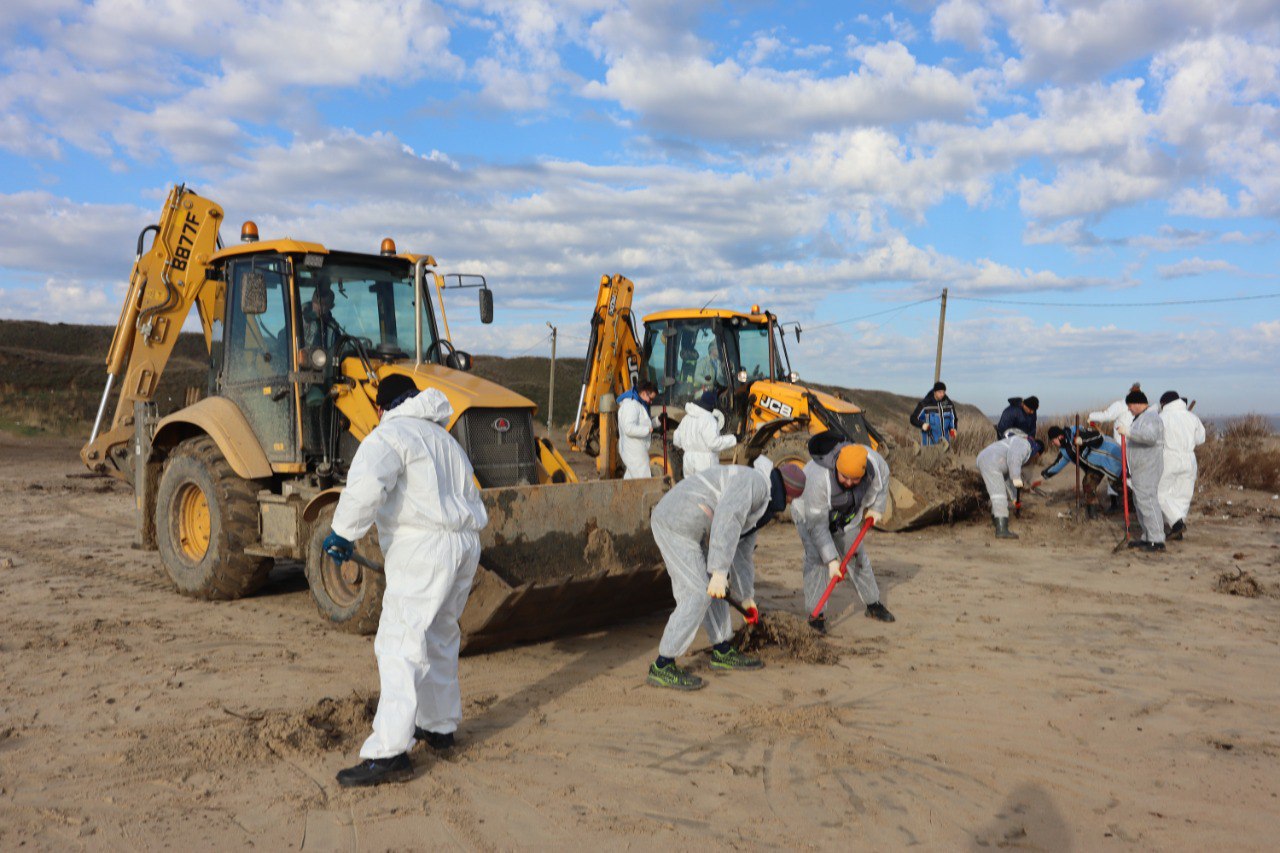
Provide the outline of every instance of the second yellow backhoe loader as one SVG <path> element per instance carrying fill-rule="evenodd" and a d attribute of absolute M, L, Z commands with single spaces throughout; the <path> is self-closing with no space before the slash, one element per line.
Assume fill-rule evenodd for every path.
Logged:
<path fill-rule="evenodd" d="M 763 452 L 776 462 L 808 460 L 807 445 L 811 436 L 830 430 L 891 456 L 892 452 L 856 404 L 801 384 L 792 369 L 776 316 L 755 306 L 748 313 L 712 308 L 670 310 L 645 316 L 643 342 L 638 341 L 630 311 L 635 285 L 623 275 L 603 276 L 595 309 L 578 414 L 568 438 L 570 447 L 596 456 L 601 477 L 617 476 L 616 428 L 609 419 L 610 400 L 642 378 L 652 381 L 660 394 L 652 406 L 655 412 L 661 407 L 675 421 L 683 416 L 683 405 L 713 396 L 725 419 L 725 431 L 739 438 L 734 460 L 747 463 Z M 932 475 L 914 478 L 910 486 L 898 475 L 892 479 L 890 508 L 879 526 L 888 530 L 903 530 L 948 520 L 962 512 L 968 499 L 960 485 Z M 679 477 L 679 452 L 668 445 L 653 454 L 654 466 Z"/>
<path fill-rule="evenodd" d="M 479 293 L 482 322 L 492 320 L 492 292 L 481 277 L 442 277 L 430 255 L 400 254 L 388 239 L 376 255 L 336 250 L 293 238 L 259 242 L 256 226 L 246 222 L 239 246 L 221 246 L 221 207 L 179 185 L 168 196 L 159 223 L 143 229 L 124 307 L 107 358 L 108 379 L 90 439 L 81 454 L 89 469 L 131 481 L 136 496 L 138 545 L 157 550 L 177 590 L 197 598 L 230 599 L 254 593 L 276 561 L 302 561 L 319 611 L 327 621 L 345 630 L 367 633 L 376 629 L 385 577 L 350 560 L 338 567 L 321 549 L 352 455 L 379 420 L 373 403 L 379 381 L 396 372 L 444 393 L 455 412 L 448 428 L 470 457 L 491 522 L 482 535 L 481 567 L 462 619 L 464 649 L 474 650 L 594 628 L 670 603 L 670 587 L 648 528 L 649 513 L 665 490 L 662 480 L 581 483 L 549 441 L 533 434 L 534 403 L 507 389 L 469 374 L 470 355 L 454 348 L 444 312 L 445 292 L 473 286 Z M 159 418 L 153 398 L 177 337 L 193 306 L 198 313 L 210 360 L 209 383 L 195 403 Z M 374 565 L 382 559 L 374 531 L 357 543 L 357 552 Z"/>

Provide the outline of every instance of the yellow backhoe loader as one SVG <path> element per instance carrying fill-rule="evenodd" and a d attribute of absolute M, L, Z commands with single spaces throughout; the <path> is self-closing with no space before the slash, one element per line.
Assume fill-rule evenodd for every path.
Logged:
<path fill-rule="evenodd" d="M 945 474 L 925 472 L 904 483 L 907 465 L 896 466 L 892 450 L 855 404 L 801 384 L 792 369 L 776 316 L 753 305 L 749 313 L 710 308 L 669 310 L 643 317 L 643 344 L 638 341 L 630 309 L 635 286 L 624 275 L 603 276 L 595 310 L 578 413 L 568 439 L 571 448 L 596 456 L 601 477 L 617 477 L 616 426 L 610 419 L 611 400 L 642 378 L 652 381 L 660 393 L 652 408 L 665 410 L 673 420 L 681 419 L 685 403 L 698 401 L 710 392 L 725 417 L 725 430 L 739 438 L 733 461 L 748 462 L 764 452 L 776 462 L 809 460 L 807 445 L 811 436 L 830 430 L 886 453 L 894 470 L 890 506 L 880 526 L 895 531 L 941 522 L 961 514 L 968 499 L 958 480 L 952 483 Z M 652 454 L 654 465 L 679 478 L 680 451 L 669 445 Z"/>
<path fill-rule="evenodd" d="M 350 560 L 339 567 L 321 551 L 352 455 L 378 421 L 373 402 L 380 379 L 397 372 L 445 393 L 456 413 L 448 428 L 469 455 L 491 522 L 482 535 L 482 566 L 462 618 L 464 649 L 475 650 L 593 628 L 670 604 L 670 588 L 646 521 L 665 488 L 662 480 L 582 483 L 550 442 L 534 435 L 535 405 L 525 397 L 467 373 L 472 358 L 452 344 L 444 309 L 446 290 L 477 289 L 482 322 L 492 321 L 493 296 L 482 276 L 442 276 L 429 255 L 399 254 L 389 238 L 377 254 L 340 251 L 296 239 L 259 241 L 255 224 L 245 222 L 240 245 L 223 247 L 218 235 L 223 213 L 219 205 L 179 185 L 170 192 L 158 224 L 143 228 L 125 302 L 107 358 L 108 380 L 83 460 L 91 470 L 128 480 L 135 488 L 138 544 L 157 551 L 178 592 L 203 599 L 234 599 L 260 588 L 275 561 L 302 561 L 321 617 L 343 630 L 369 634 L 377 625 L 385 577 Z M 159 418 L 154 395 L 179 333 L 194 305 L 211 358 L 203 399 Z M 375 564 L 382 559 L 373 531 L 357 544 L 357 552 Z"/>

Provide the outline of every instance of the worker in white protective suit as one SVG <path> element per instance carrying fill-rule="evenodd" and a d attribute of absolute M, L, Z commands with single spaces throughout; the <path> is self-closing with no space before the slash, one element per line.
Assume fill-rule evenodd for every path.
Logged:
<path fill-rule="evenodd" d="M 732 449 L 736 444 L 736 438 L 732 435 L 720 435 L 724 425 L 724 415 L 717 408 L 707 409 L 693 401 L 684 405 L 685 416 L 673 434 L 672 443 L 683 452 L 683 473 L 686 478 L 720 464 L 719 456 L 721 452 Z"/>
<path fill-rule="evenodd" d="M 830 440 L 813 439 L 810 446 L 812 459 L 804 467 L 805 483 L 802 495 L 792 504 L 791 514 L 803 547 L 802 576 L 806 610 L 811 628 L 820 633 L 826 633 L 825 612 L 812 615 L 831 579 L 841 576 L 841 560 L 856 538 L 864 519 L 880 522 L 885 513 L 889 496 L 890 471 L 886 460 L 878 453 L 863 445 L 843 441 L 832 434 Z M 883 604 L 864 541 L 851 561 L 854 586 L 866 608 L 865 615 L 888 623 L 896 620 Z"/>
<path fill-rule="evenodd" d="M 977 455 L 976 464 L 989 496 L 996 539 L 1019 539 L 1018 535 L 1009 530 L 1009 510 L 1010 496 L 1017 500 L 1017 491 L 1024 486 L 1023 467 L 1044 449 L 1040 441 L 1013 429 L 1003 438 L 989 445 Z"/>
<path fill-rule="evenodd" d="M 1154 408 L 1149 406 L 1145 395 L 1141 390 L 1131 392 L 1126 398 L 1126 403 L 1135 420 L 1127 427 L 1118 424 L 1115 431 L 1127 440 L 1127 461 L 1136 512 L 1141 529 L 1141 538 L 1129 541 L 1129 546 L 1149 552 L 1161 552 L 1165 550 L 1165 537 L 1163 519 L 1160 509 L 1158 491 L 1163 469 L 1164 449 L 1164 426 L 1159 414 Z"/>
<path fill-rule="evenodd" d="M 650 413 L 649 407 L 657 395 L 656 386 L 647 381 L 641 381 L 632 389 L 618 396 L 617 414 L 619 438 L 619 453 L 625 468 L 624 479 L 641 479 L 651 477 L 649 447 L 655 419 Z"/>
<path fill-rule="evenodd" d="M 1112 402 L 1106 409 L 1088 413 L 1088 424 L 1096 428 L 1111 424 L 1111 432 L 1117 445 L 1121 444 L 1119 428 L 1127 428 L 1133 423 L 1133 416 L 1123 398 Z M 1110 499 L 1110 507 L 1111 511 L 1119 510 L 1120 494 L 1111 483 L 1107 483 L 1107 493 Z M 1128 392 L 1141 391 L 1140 382 L 1133 382 Z"/>
<path fill-rule="evenodd" d="M 763 662 L 732 647 L 730 613 L 724 597 L 731 593 L 747 612 L 757 611 L 754 596 L 754 553 L 757 530 L 802 490 L 803 473 L 794 463 L 778 471 L 766 457 L 759 457 L 752 467 L 732 465 L 710 468 L 679 482 L 662 498 L 651 515 L 651 528 L 671 580 L 676 607 L 665 626 L 656 660 L 650 666 L 646 682 L 654 686 L 693 691 L 706 685 L 703 679 L 676 664 L 676 659 L 687 651 L 701 625 L 712 642 L 710 666 L 717 671 L 746 671 L 762 669 Z"/>
<path fill-rule="evenodd" d="M 1170 528 L 1166 538 L 1170 540 L 1179 540 L 1183 538 L 1198 471 L 1195 449 L 1206 441 L 1204 425 L 1175 391 L 1167 391 L 1161 398 L 1160 416 L 1164 431 L 1163 469 L 1158 490 L 1158 498 L 1164 522 Z"/>
<path fill-rule="evenodd" d="M 410 377 L 395 373 L 380 380 L 376 401 L 382 421 L 358 446 L 323 549 L 339 564 L 351 557 L 355 543 L 376 523 L 385 563 L 386 586 L 374 648 L 382 688 L 371 735 L 360 748 L 362 763 L 337 773 L 342 786 L 374 785 L 408 778 L 413 774 L 408 752 L 418 739 L 439 750 L 451 748 L 462 711 L 458 677 L 459 619 L 467 599 L 480 556 L 479 534 L 488 521 L 467 455 L 445 428 L 454 412 L 444 394 L 434 388 L 419 392 Z"/>

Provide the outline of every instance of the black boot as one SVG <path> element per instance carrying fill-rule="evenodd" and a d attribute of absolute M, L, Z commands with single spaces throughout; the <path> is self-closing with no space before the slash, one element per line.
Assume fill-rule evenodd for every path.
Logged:
<path fill-rule="evenodd" d="M 336 775 L 337 780 L 342 787 L 370 786 L 393 782 L 407 781 L 413 774 L 413 766 L 405 752 L 392 757 L 380 759 L 368 759 L 355 766 L 339 771 Z"/>
<path fill-rule="evenodd" d="M 1097 519 L 1097 509 L 1095 505 L 1091 504 L 1085 504 L 1085 513 L 1086 519 L 1091 521 Z"/>
<path fill-rule="evenodd" d="M 1185 520 L 1180 519 L 1173 524 L 1166 538 L 1167 540 L 1182 541 L 1186 527 Z"/>
<path fill-rule="evenodd" d="M 896 621 L 891 612 L 880 602 L 875 602 L 867 606 L 865 614 L 868 618 L 873 618 L 881 621 L 890 623 Z"/>
<path fill-rule="evenodd" d="M 999 539 L 1017 539 L 1020 537 L 1017 534 L 1010 531 L 1008 526 L 1009 522 L 1008 518 L 995 518 L 996 530 L 995 536 Z"/>
<path fill-rule="evenodd" d="M 824 635 L 827 633 L 825 614 L 823 614 L 816 617 L 811 617 L 809 620 L 809 625 L 816 633 Z"/>
<path fill-rule="evenodd" d="M 414 738 L 418 741 L 426 742 L 428 746 L 437 751 L 445 751 L 453 748 L 455 744 L 455 736 L 453 732 L 445 733 L 432 732 L 415 726 Z"/>

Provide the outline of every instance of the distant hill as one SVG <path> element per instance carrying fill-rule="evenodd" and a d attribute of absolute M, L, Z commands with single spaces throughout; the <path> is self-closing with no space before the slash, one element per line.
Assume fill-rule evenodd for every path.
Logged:
<path fill-rule="evenodd" d="M 106 378 L 105 358 L 113 333 L 113 327 L 0 320 L 0 424 L 67 432 L 86 432 L 95 414 Z M 473 374 L 504 385 L 534 401 L 539 407 L 539 420 L 545 423 L 549 378 L 549 358 L 527 356 L 509 359 L 491 355 L 474 355 Z M 208 365 L 203 337 L 194 333 L 181 334 L 160 386 L 157 401 L 163 414 L 180 406 L 188 387 L 206 386 Z M 906 433 L 907 419 L 919 398 L 880 390 L 864 390 L 814 384 L 818 388 L 843 397 L 863 408 L 872 424 L 883 430 Z M 575 414 L 584 371 L 583 357 L 557 358 L 554 419 L 558 431 L 571 422 Z M 988 420 L 976 407 L 960 404 L 960 416 L 971 423 Z"/>

